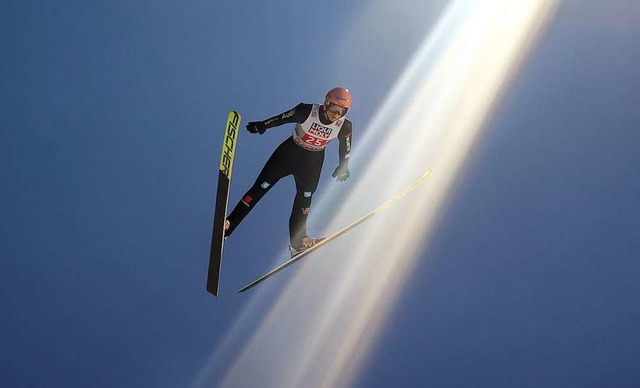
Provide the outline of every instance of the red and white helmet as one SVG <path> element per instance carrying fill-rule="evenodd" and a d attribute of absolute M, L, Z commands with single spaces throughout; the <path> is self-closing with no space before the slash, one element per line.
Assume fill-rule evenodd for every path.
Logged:
<path fill-rule="evenodd" d="M 325 98 L 324 106 L 326 110 L 332 105 L 339 106 L 345 108 L 343 116 L 351 106 L 352 99 L 351 94 L 347 88 L 337 87 L 330 90 L 327 94 Z"/>

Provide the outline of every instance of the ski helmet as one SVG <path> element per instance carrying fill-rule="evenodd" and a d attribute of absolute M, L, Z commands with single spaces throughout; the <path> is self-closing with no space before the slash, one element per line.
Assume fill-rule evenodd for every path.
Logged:
<path fill-rule="evenodd" d="M 347 88 L 337 87 L 330 90 L 326 95 L 324 105 L 326 109 L 332 105 L 341 106 L 339 107 L 345 108 L 344 113 L 350 108 L 352 100 L 351 94 Z"/>

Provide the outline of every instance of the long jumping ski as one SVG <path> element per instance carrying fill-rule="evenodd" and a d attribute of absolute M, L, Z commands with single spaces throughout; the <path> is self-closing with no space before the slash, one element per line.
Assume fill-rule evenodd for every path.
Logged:
<path fill-rule="evenodd" d="M 311 247 L 299 253 L 294 255 L 288 260 L 273 269 L 257 279 L 238 290 L 236 293 L 241 293 L 253 287 L 287 267 L 306 256 L 361 224 L 399 200 L 407 194 L 415 189 L 430 177 L 433 173 L 433 169 L 428 169 L 416 180 L 393 197 L 359 219 L 330 236 L 320 241 Z"/>
<path fill-rule="evenodd" d="M 224 134 L 224 138 L 221 157 L 213 222 L 213 226 L 207 283 L 207 291 L 216 296 L 218 295 L 222 260 L 222 256 L 224 241 L 224 226 L 228 205 L 231 175 L 234 157 L 238 136 L 241 117 L 237 112 L 231 111 L 228 116 Z"/>

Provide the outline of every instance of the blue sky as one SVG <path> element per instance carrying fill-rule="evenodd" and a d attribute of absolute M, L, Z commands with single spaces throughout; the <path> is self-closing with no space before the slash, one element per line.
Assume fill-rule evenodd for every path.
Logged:
<path fill-rule="evenodd" d="M 354 153 L 373 153 L 357 147 L 369 123 L 423 39 L 447 7 L 448 1 L 419 2 L 351 1 L 337 6 L 324 2 L 285 1 L 274 4 L 259 2 L 166 1 L 150 2 L 11 1 L 3 6 L 1 80 L 0 178 L 0 293 L 3 306 L 0 379 L 8 386 L 190 387 L 215 353 L 209 383 L 221 380 L 296 268 L 271 280 L 265 293 L 234 295 L 234 291 L 281 260 L 294 183 L 283 181 L 263 200 L 226 246 L 221 296 L 216 299 L 204 292 L 221 129 L 229 109 L 241 112 L 244 122 L 269 117 L 302 102 L 320 102 L 329 87 L 344 85 L 353 90 Z M 639 144 L 640 6 L 631 0 L 564 0 L 516 71 L 465 162 L 428 242 L 354 381 L 354 386 L 540 387 L 639 386 L 640 266 L 640 167 Z M 249 185 L 275 146 L 292 130 L 279 127 L 260 137 L 241 132 L 231 191 L 233 204 Z M 346 195 L 354 183 L 337 186 L 330 178 L 338 154 L 335 144 L 328 149 L 319 196 L 330 186 Z M 277 367 L 267 359 L 250 374 Z M 301 310 L 279 310 L 288 319 Z M 276 360 L 281 349 L 265 349 Z M 353 164 L 352 177 L 365 167 Z M 301 314 L 313 314 L 313 305 Z"/>

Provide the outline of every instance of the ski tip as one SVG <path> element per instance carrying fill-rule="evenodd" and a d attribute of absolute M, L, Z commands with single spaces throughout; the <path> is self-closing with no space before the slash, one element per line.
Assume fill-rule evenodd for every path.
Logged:
<path fill-rule="evenodd" d="M 238 294 L 243 292 L 252 287 L 250 286 L 246 286 L 236 291 L 235 293 Z"/>

